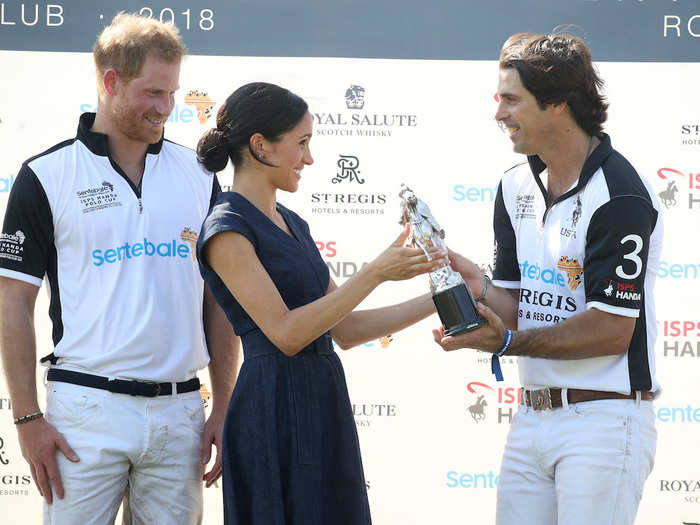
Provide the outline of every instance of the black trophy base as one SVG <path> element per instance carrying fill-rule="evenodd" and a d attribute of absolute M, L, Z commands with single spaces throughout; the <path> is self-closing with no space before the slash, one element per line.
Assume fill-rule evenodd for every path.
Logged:
<path fill-rule="evenodd" d="M 487 323 L 485 319 L 478 314 L 474 300 L 466 284 L 461 284 L 444 290 L 433 295 L 433 300 L 436 306 L 441 322 L 445 329 L 444 332 L 445 336 L 451 336 L 471 331 L 481 327 Z"/>

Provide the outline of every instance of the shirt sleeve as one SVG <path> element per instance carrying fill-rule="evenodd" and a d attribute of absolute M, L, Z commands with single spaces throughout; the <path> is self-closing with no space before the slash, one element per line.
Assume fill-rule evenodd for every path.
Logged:
<path fill-rule="evenodd" d="M 245 217 L 231 206 L 229 202 L 224 201 L 222 202 L 217 202 L 208 215 L 203 224 L 197 243 L 197 256 L 200 266 L 200 270 L 204 277 L 204 270 L 210 267 L 204 253 L 206 244 L 216 235 L 228 231 L 239 233 L 248 239 L 256 250 L 258 244 L 256 236 Z"/>
<path fill-rule="evenodd" d="M 637 318 L 644 299 L 644 282 L 647 264 L 650 237 L 656 224 L 658 213 L 647 199 L 635 196 L 621 196 L 613 199 L 596 210 L 588 227 L 584 260 L 584 278 L 587 308 L 593 307 L 611 313 Z"/>
<path fill-rule="evenodd" d="M 511 220 L 506 208 L 503 196 L 502 181 L 498 187 L 495 203 L 493 224 L 494 228 L 494 239 L 495 243 L 494 252 L 494 265 L 493 278 L 494 284 L 506 288 L 519 288 L 521 276 L 517 258 L 516 239 Z"/>
<path fill-rule="evenodd" d="M 54 249 L 54 239 L 53 218 L 45 191 L 33 170 L 24 164 L 17 176 L 9 197 L 0 240 L 0 276 L 12 278 L 40 286 L 49 264 L 51 253 Z"/>

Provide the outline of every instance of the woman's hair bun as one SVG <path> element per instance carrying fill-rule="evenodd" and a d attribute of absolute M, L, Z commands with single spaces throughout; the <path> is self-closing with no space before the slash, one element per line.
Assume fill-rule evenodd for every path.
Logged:
<path fill-rule="evenodd" d="M 197 145 L 196 153 L 199 161 L 208 171 L 215 172 L 222 171 L 227 165 L 229 158 L 229 145 L 223 132 L 216 128 L 212 128 L 202 136 Z"/>

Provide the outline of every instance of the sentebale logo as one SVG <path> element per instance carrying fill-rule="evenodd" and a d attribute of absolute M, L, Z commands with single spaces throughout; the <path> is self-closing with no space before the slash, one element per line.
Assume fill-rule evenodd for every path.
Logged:
<path fill-rule="evenodd" d="M 185 227 L 181 232 L 180 236 L 181 240 L 189 244 L 191 248 L 192 258 L 196 260 L 196 246 L 198 238 L 198 234 L 188 227 Z"/>
<path fill-rule="evenodd" d="M 122 245 L 105 250 L 97 249 L 92 252 L 93 266 L 101 266 L 106 263 L 108 264 L 119 263 L 123 261 L 143 257 L 183 258 L 187 258 L 191 256 L 191 250 L 188 244 L 179 243 L 175 240 L 154 244 L 144 237 L 143 242 L 130 243 L 126 242 Z"/>
<path fill-rule="evenodd" d="M 205 92 L 197 90 L 190 90 L 184 100 L 186 105 L 194 106 L 197 111 L 197 116 L 200 124 L 205 124 L 212 115 L 212 111 L 216 104 L 216 102 L 211 100 L 208 94 Z"/>
<path fill-rule="evenodd" d="M 7 178 L 0 178 L 0 193 L 9 193 L 10 190 L 13 185 L 15 180 L 15 175 L 13 174 L 9 174 L 11 175 Z"/>

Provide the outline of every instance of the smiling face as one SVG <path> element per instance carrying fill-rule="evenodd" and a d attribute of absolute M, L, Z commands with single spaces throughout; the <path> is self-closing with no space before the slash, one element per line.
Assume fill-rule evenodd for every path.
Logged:
<path fill-rule="evenodd" d="M 148 56 L 143 65 L 140 75 L 127 82 L 117 77 L 116 83 L 118 87 L 111 103 L 110 118 L 116 131 L 133 141 L 148 144 L 156 143 L 162 138 L 165 122 L 168 118 L 174 106 L 174 93 L 179 87 L 180 62 L 167 62 L 159 58 Z"/>
<path fill-rule="evenodd" d="M 547 105 L 544 110 L 540 108 L 535 98 L 522 84 L 519 72 L 514 68 L 506 68 L 499 71 L 498 93 L 499 103 L 495 118 L 506 130 L 513 144 L 513 151 L 527 155 L 536 154 L 542 151 L 550 141 L 554 132 L 552 117 L 552 105 Z"/>
<path fill-rule="evenodd" d="M 274 185 L 278 188 L 290 192 L 294 192 L 298 189 L 298 185 L 301 178 L 301 172 L 306 165 L 310 165 L 314 162 L 310 152 L 309 144 L 312 136 L 313 122 L 310 112 L 306 112 L 297 125 L 289 131 L 281 135 L 278 141 L 268 143 L 267 148 L 266 159 L 277 167 L 271 171 Z"/>

